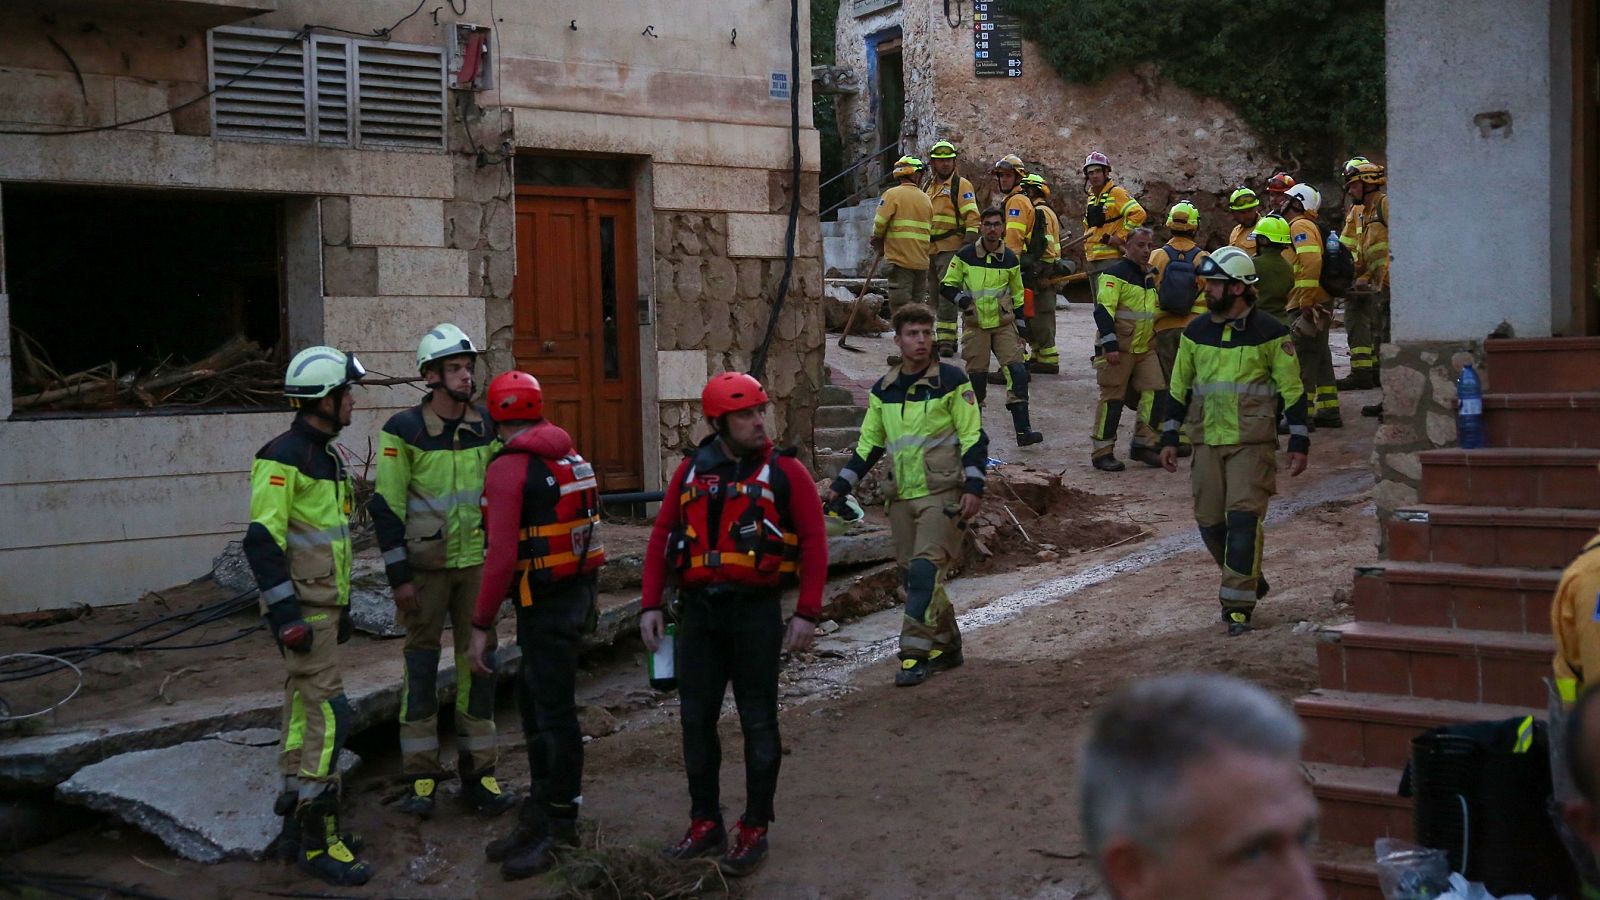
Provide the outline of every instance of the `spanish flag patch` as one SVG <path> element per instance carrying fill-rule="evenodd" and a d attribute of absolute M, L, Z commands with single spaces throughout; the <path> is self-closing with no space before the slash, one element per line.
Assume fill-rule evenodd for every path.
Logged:
<path fill-rule="evenodd" d="M 286 479 L 282 476 L 272 475 L 274 476 L 269 476 L 269 485 L 277 487 L 282 487 L 286 485 Z"/>
<path fill-rule="evenodd" d="M 398 456 L 398 448 L 392 447 L 384 447 L 382 450 L 384 456 L 387 457 L 393 458 Z"/>

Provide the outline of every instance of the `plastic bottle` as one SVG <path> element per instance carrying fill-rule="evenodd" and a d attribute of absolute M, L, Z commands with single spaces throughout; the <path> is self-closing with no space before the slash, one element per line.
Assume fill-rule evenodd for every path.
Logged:
<path fill-rule="evenodd" d="M 668 623 L 665 627 L 663 638 L 649 660 L 649 684 L 654 690 L 666 692 L 675 690 L 676 684 L 674 654 L 675 635 L 676 625 Z"/>
<path fill-rule="evenodd" d="M 1457 418 L 1459 446 L 1463 449 L 1482 448 L 1485 444 L 1481 382 L 1471 364 L 1464 367 L 1457 380 L 1457 390 L 1459 406 Z"/>

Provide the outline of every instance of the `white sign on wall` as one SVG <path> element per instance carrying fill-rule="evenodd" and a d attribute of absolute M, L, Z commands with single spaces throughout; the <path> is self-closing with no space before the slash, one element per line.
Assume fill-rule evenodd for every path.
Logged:
<path fill-rule="evenodd" d="M 859 18 L 900 4 L 900 0 L 851 0 L 851 10 L 853 15 Z"/>

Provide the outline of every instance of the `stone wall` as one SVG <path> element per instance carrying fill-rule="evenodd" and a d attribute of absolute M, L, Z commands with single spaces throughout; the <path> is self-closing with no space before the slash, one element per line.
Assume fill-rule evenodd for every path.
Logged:
<path fill-rule="evenodd" d="M 1384 344 L 1380 351 L 1384 412 L 1383 420 L 1375 435 L 1372 460 L 1376 481 L 1374 496 L 1380 520 L 1387 519 L 1395 510 L 1417 503 L 1422 473 L 1419 452 L 1457 444 L 1455 379 L 1466 365 L 1473 364 L 1487 388 L 1488 378 L 1482 341 L 1432 341 Z"/>

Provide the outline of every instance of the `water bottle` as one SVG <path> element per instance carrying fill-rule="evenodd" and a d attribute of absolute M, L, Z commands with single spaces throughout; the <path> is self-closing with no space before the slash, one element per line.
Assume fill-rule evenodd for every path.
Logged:
<path fill-rule="evenodd" d="M 1464 367 L 1457 380 L 1457 389 L 1459 406 L 1457 418 L 1458 422 L 1458 444 L 1463 449 L 1482 448 L 1485 443 L 1481 382 L 1471 364 Z"/>
<path fill-rule="evenodd" d="M 675 690 L 676 684 L 674 654 L 675 635 L 676 625 L 670 623 L 665 626 L 664 635 L 657 649 L 651 654 L 648 665 L 650 686 L 657 691 L 667 692 Z"/>

